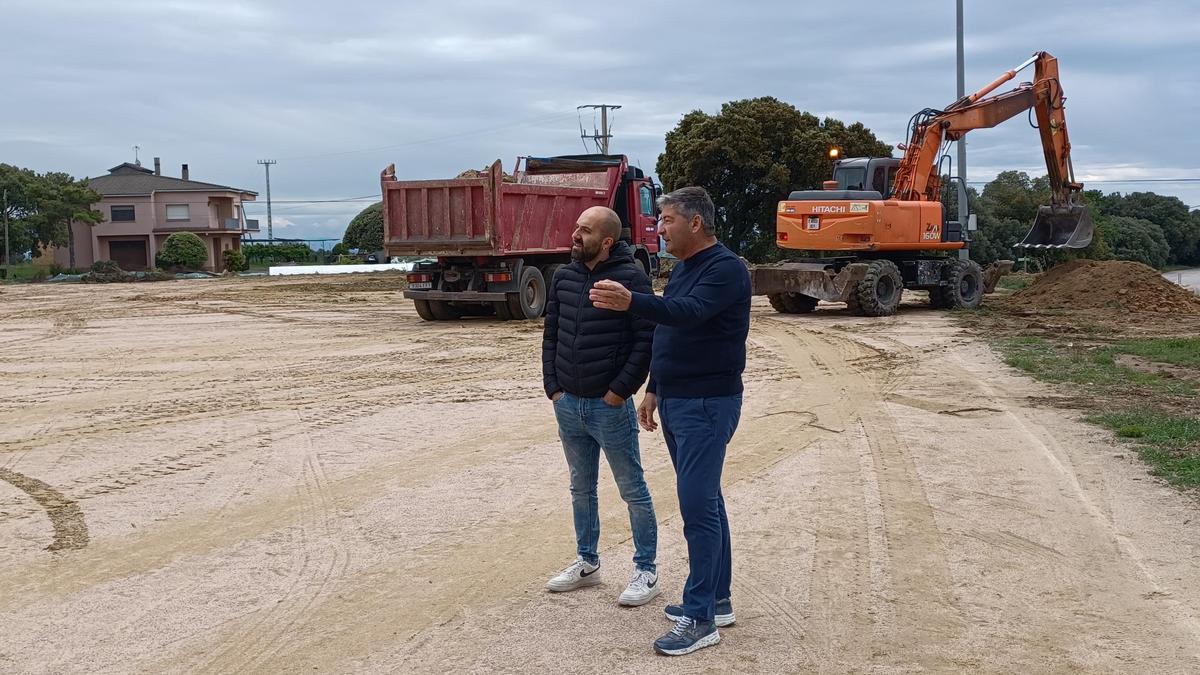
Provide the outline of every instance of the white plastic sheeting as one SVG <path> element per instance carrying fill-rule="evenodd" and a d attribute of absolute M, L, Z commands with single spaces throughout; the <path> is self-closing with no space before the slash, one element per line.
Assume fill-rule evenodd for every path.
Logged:
<path fill-rule="evenodd" d="M 408 271 L 412 269 L 414 263 L 387 263 L 385 264 L 356 264 L 334 265 L 303 265 L 270 267 L 268 272 L 270 276 L 289 275 L 338 274 L 390 271 Z"/>

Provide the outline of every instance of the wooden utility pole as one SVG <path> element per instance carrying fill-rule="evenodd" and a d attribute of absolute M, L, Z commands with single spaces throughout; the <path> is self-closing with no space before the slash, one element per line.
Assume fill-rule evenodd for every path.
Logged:
<path fill-rule="evenodd" d="M 595 110 L 599 109 L 601 113 L 601 125 L 599 130 L 594 128 L 592 134 L 581 133 L 581 138 L 593 140 L 601 154 L 609 155 L 610 141 L 612 137 L 611 130 L 608 120 L 608 111 L 620 109 L 623 106 L 608 104 L 592 104 L 577 106 L 577 111 L 587 108 Z"/>

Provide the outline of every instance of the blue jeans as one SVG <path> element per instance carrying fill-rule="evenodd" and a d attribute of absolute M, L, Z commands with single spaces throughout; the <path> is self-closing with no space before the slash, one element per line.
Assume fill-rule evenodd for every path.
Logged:
<path fill-rule="evenodd" d="M 565 392 L 553 405 L 570 475 L 570 486 L 578 555 L 591 564 L 600 563 L 597 550 L 600 531 L 597 492 L 600 450 L 603 448 L 621 496 L 627 504 L 635 549 L 634 562 L 638 569 L 656 571 L 657 524 L 652 501 L 641 467 L 636 416 L 632 399 L 617 407 L 610 406 L 600 398 L 581 398 Z"/>
<path fill-rule="evenodd" d="M 727 445 L 734 435 L 740 418 L 742 395 L 691 399 L 669 398 L 659 400 L 659 412 L 666 442 L 677 477 L 677 491 L 689 556 L 689 575 L 683 591 L 682 607 L 684 615 L 709 622 L 714 619 L 716 599 L 730 598 L 731 592 L 731 549 L 729 525 L 720 485 Z"/>

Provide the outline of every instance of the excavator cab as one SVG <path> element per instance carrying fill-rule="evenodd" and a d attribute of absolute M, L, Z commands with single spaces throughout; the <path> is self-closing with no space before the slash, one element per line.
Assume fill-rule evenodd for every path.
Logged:
<path fill-rule="evenodd" d="M 895 175 L 900 159 L 890 158 L 856 158 L 840 159 L 835 162 L 833 180 L 837 181 L 839 190 L 863 190 L 879 192 L 881 199 L 890 198 Z"/>
<path fill-rule="evenodd" d="M 1015 246 L 1021 248 L 1052 249 L 1068 248 L 1073 249 L 1082 249 L 1090 245 L 1094 235 L 1094 224 L 1086 206 L 1081 204 L 1069 204 L 1065 206 L 1048 205 L 1039 207 L 1033 226 L 1023 240 Z"/>

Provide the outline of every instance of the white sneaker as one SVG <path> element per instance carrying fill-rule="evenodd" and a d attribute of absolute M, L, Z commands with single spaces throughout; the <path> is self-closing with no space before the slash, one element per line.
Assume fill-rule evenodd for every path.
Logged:
<path fill-rule="evenodd" d="M 661 588 L 657 586 L 657 575 L 653 572 L 642 570 L 636 570 L 625 591 L 619 596 L 619 604 L 625 606 L 639 606 L 647 603 L 660 594 Z"/>
<path fill-rule="evenodd" d="M 549 581 L 545 587 L 551 592 L 565 592 L 588 586 L 599 584 L 600 580 L 598 573 L 600 566 L 590 564 L 578 557 L 573 563 Z"/>

